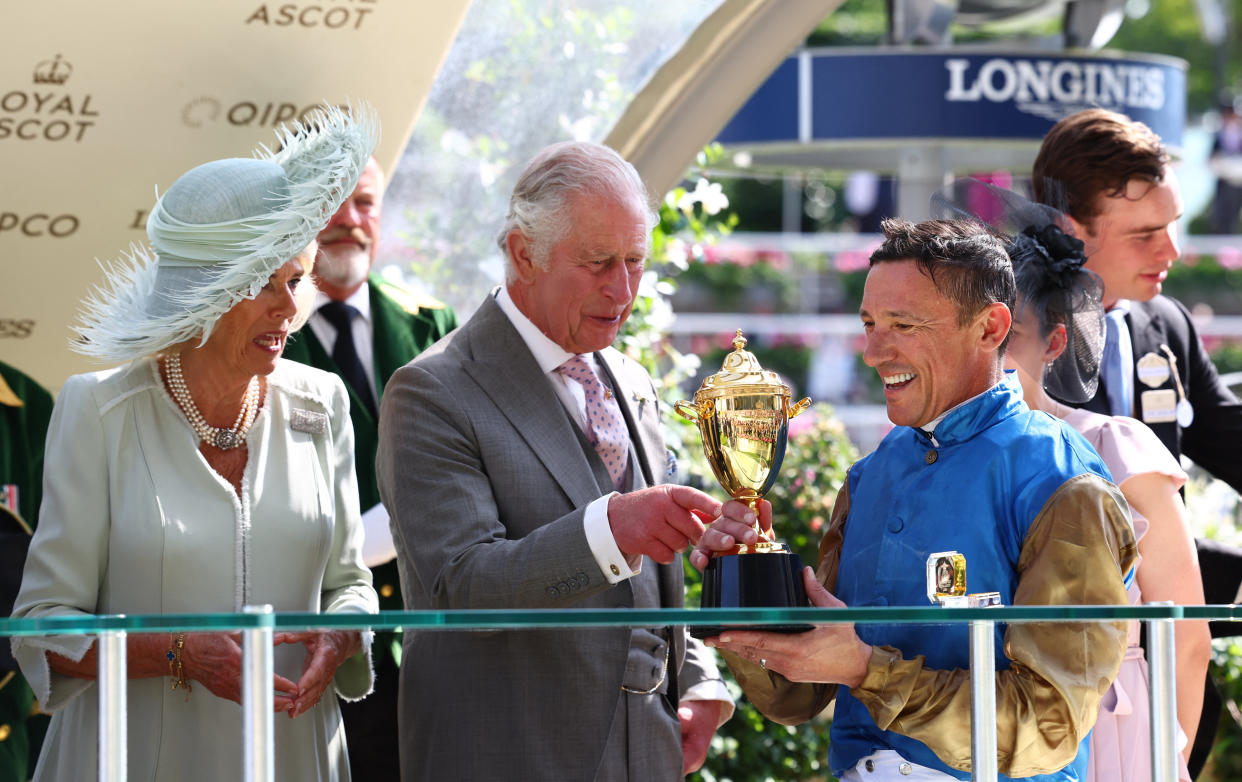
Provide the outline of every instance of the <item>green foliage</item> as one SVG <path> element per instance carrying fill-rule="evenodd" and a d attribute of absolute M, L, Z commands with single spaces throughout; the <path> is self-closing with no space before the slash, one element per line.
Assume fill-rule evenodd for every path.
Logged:
<path fill-rule="evenodd" d="M 1242 313 L 1242 253 L 1236 250 L 1227 252 L 1222 250 L 1218 255 L 1186 256 L 1171 268 L 1163 290 L 1164 294 L 1177 299 L 1190 307 L 1200 304 L 1206 304 L 1218 313 Z"/>
<path fill-rule="evenodd" d="M 1128 17 L 1108 46 L 1122 51 L 1159 53 L 1185 59 L 1189 64 L 1187 87 L 1187 111 L 1193 115 L 1216 108 L 1218 98 L 1217 91 L 1222 86 L 1237 85 L 1239 81 L 1239 53 L 1236 43 L 1228 45 L 1220 58 L 1223 69 L 1224 85 L 1217 85 L 1215 76 L 1218 55 L 1216 49 L 1204 41 L 1198 6 L 1195 0 L 1149 0 L 1148 10 L 1142 16 Z M 1225 11 L 1232 16 L 1235 25 L 1242 21 L 1242 3 L 1238 0 L 1224 0 Z"/>
<path fill-rule="evenodd" d="M 874 46 L 882 44 L 887 36 L 888 23 L 887 0 L 845 0 L 835 11 L 824 19 L 808 37 L 806 46 Z"/>
<path fill-rule="evenodd" d="M 1224 374 L 1242 371 L 1242 344 L 1235 342 L 1225 342 L 1211 352 L 1211 359 L 1220 374 Z"/>
<path fill-rule="evenodd" d="M 818 563 L 818 545 L 839 490 L 843 486 L 848 469 L 859 457 L 858 451 L 848 438 L 843 425 L 828 404 L 815 404 L 804 414 L 809 420 L 809 424 L 802 424 L 802 416 L 791 422 L 792 433 L 782 467 L 782 477 L 767 496 L 773 507 L 774 529 L 778 538 L 783 541 L 809 565 Z"/>
<path fill-rule="evenodd" d="M 1214 640 L 1209 670 L 1217 684 L 1224 706 L 1210 758 L 1200 778 L 1212 782 L 1233 782 L 1242 778 L 1242 728 L 1238 723 L 1239 706 L 1242 702 L 1242 666 L 1238 665 L 1242 657 L 1242 645 L 1238 638 Z"/>

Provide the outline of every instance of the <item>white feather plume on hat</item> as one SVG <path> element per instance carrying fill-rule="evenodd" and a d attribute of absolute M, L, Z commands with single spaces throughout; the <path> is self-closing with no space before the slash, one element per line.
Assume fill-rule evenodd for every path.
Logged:
<path fill-rule="evenodd" d="M 233 158 L 208 162 L 183 174 L 158 200 L 147 221 L 150 250 L 136 244 L 106 271 L 105 281 L 85 298 L 72 347 L 79 352 L 105 361 L 128 361 L 194 338 L 207 341 L 218 318 L 242 300 L 255 298 L 274 272 L 308 246 L 352 192 L 379 138 L 379 122 L 372 108 L 360 103 L 347 112 L 326 104 L 306 119 L 277 129 L 277 152 L 262 145 L 252 158 Z"/>

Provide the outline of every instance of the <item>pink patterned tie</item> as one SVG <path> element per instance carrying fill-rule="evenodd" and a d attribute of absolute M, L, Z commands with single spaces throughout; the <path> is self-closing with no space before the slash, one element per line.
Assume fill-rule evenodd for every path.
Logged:
<path fill-rule="evenodd" d="M 628 462 L 629 436 L 618 402 L 610 391 L 605 388 L 584 358 L 576 354 L 554 370 L 575 381 L 584 389 L 586 402 L 587 436 L 607 468 L 615 488 L 620 490 Z"/>

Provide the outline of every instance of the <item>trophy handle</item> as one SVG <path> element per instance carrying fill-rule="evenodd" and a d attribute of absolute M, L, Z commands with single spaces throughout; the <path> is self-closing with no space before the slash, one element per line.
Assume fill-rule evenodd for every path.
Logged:
<path fill-rule="evenodd" d="M 790 407 L 787 419 L 792 419 L 806 410 L 811 404 L 811 400 L 808 396 L 795 403 Z"/>
<path fill-rule="evenodd" d="M 703 416 L 698 406 L 684 400 L 675 403 L 674 408 L 679 415 L 689 421 L 696 422 Z"/>

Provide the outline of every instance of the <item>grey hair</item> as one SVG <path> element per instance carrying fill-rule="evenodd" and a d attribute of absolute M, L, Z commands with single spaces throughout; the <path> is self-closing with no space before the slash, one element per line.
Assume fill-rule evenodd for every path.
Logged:
<path fill-rule="evenodd" d="M 634 166 L 609 147 L 592 142 L 568 141 L 547 146 L 529 162 L 521 174 L 511 194 L 507 218 L 496 240 L 506 260 L 506 283 L 515 280 L 516 268 L 507 248 L 507 238 L 512 231 L 518 230 L 531 241 L 535 264 L 547 269 L 549 249 L 569 233 L 571 225 L 566 203 L 571 196 L 582 193 L 620 198 L 631 195 L 644 205 L 649 231 L 658 221 L 649 194 Z"/>

